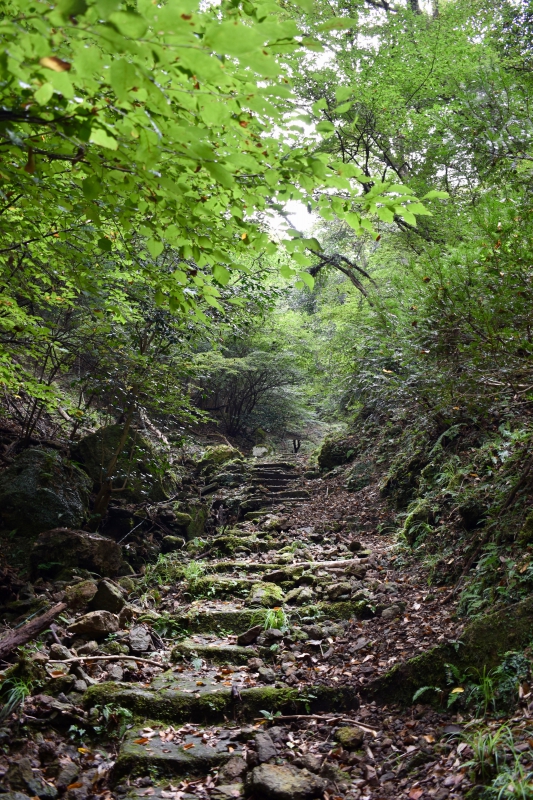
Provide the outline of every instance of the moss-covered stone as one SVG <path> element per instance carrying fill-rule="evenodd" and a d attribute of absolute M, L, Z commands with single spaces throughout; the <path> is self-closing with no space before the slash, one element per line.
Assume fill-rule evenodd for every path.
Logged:
<path fill-rule="evenodd" d="M 246 579 L 234 578 L 223 578 L 213 575 L 209 575 L 196 579 L 188 588 L 188 593 L 195 597 L 214 597 L 225 598 L 244 595 L 250 590 L 250 581 Z"/>
<path fill-rule="evenodd" d="M 135 777 L 154 773 L 161 776 L 194 776 L 207 774 L 211 769 L 221 766 L 242 749 L 242 745 L 236 741 L 232 741 L 232 750 L 228 751 L 228 739 L 216 740 L 213 746 L 205 745 L 197 736 L 185 736 L 180 744 L 164 741 L 157 735 L 143 743 L 143 730 L 135 728 L 128 732 L 120 749 L 120 753 L 112 772 L 111 781 L 113 785 L 126 775 Z M 144 721 L 143 727 L 147 726 L 157 732 L 165 727 L 161 723 Z"/>
<path fill-rule="evenodd" d="M 181 629 L 192 632 L 205 633 L 215 632 L 213 633 L 224 632 L 241 633 L 251 627 L 254 617 L 257 612 L 229 605 L 219 608 L 205 608 L 200 605 L 193 604 L 186 614 L 180 615 L 175 615 L 174 619 Z"/>
<path fill-rule="evenodd" d="M 238 459 L 242 459 L 242 455 L 237 449 L 227 445 L 220 445 L 207 448 L 201 460 L 198 464 L 199 471 L 208 476 L 214 474 L 224 463 Z"/>
<path fill-rule="evenodd" d="M 399 702 L 406 705 L 411 703 L 414 693 L 423 686 L 447 687 L 447 673 L 446 664 L 454 664 L 462 673 L 472 666 L 481 671 L 485 668 L 489 670 L 498 665 L 505 652 L 522 648 L 529 644 L 533 635 L 533 597 L 527 599 L 496 612 L 482 617 L 469 624 L 466 628 L 459 645 L 445 644 L 436 646 L 416 657 L 396 666 L 385 675 L 371 682 L 364 690 L 365 694 L 382 702 Z"/>
<path fill-rule="evenodd" d="M 80 526 L 86 513 L 91 487 L 91 482 L 85 473 L 54 450 L 46 450 L 28 449 L 16 458 L 13 464 L 0 474 L 0 514 L 2 528 L 16 530 L 18 536 L 34 538 L 41 532 L 55 528 L 60 525 L 76 528 Z"/>
<path fill-rule="evenodd" d="M 252 586 L 250 593 L 247 599 L 247 604 L 254 606 L 260 606 L 268 608 L 279 607 L 284 601 L 284 592 L 276 583 L 258 582 Z"/>
<path fill-rule="evenodd" d="M 202 658 L 214 663 L 225 664 L 245 664 L 251 658 L 255 657 L 257 654 L 253 648 L 240 646 L 228 643 L 206 642 L 200 642 L 193 639 L 185 639 L 174 647 L 171 654 L 171 659 L 175 661 L 197 657 Z"/>
<path fill-rule="evenodd" d="M 317 455 L 317 461 L 319 466 L 322 471 L 327 471 L 344 464 L 353 459 L 357 453 L 357 445 L 354 438 L 348 437 L 332 438 L 334 437 L 325 440 L 319 449 Z"/>
<path fill-rule="evenodd" d="M 123 564 L 121 547 L 114 541 L 95 533 L 90 533 L 80 530 L 72 530 L 64 528 L 57 528 L 40 534 L 30 553 L 30 564 L 34 575 L 55 575 L 59 570 L 69 568 L 80 568 L 105 577 L 110 577 L 116 575 Z"/>
<path fill-rule="evenodd" d="M 115 487 L 126 485 L 122 494 L 136 503 L 148 499 L 157 502 L 165 499 L 178 488 L 174 475 L 165 470 L 165 465 L 150 442 L 137 431 L 130 430 L 124 448 L 119 456 L 113 477 L 113 483 Z M 118 424 L 104 427 L 83 438 L 71 448 L 72 458 L 79 463 L 91 478 L 96 487 L 99 487 L 108 467 L 118 448 L 124 431 L 123 425 Z"/>
<path fill-rule="evenodd" d="M 346 488 L 350 491 L 358 491 L 366 487 L 372 482 L 374 473 L 374 464 L 370 461 L 366 460 L 357 462 L 349 471 L 347 475 Z"/>
<path fill-rule="evenodd" d="M 225 717 L 247 719 L 259 717 L 262 710 L 286 713 L 305 713 L 308 708 L 311 713 L 328 712 L 333 708 L 337 712 L 358 710 L 359 700 L 355 689 L 349 686 L 335 688 L 321 685 L 311 685 L 302 690 L 270 686 L 241 689 L 241 700 L 235 702 L 230 688 L 221 686 L 195 695 L 176 688 L 177 681 L 172 672 L 160 677 L 167 679 L 167 686 L 158 690 L 152 690 L 121 683 L 110 682 L 93 685 L 86 691 L 83 702 L 86 707 L 102 706 L 112 703 L 128 709 L 144 718 L 152 718 L 172 722 L 208 722 L 221 720 Z"/>
<path fill-rule="evenodd" d="M 71 610 L 80 611 L 88 607 L 89 604 L 97 593 L 97 586 L 95 582 L 90 580 L 84 580 L 65 588 L 65 601 Z"/>

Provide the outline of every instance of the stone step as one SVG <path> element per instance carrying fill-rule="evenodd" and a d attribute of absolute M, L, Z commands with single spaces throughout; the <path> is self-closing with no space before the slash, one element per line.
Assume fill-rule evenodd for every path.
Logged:
<path fill-rule="evenodd" d="M 244 664 L 250 659 L 257 656 L 257 651 L 253 648 L 240 646 L 227 640 L 210 640 L 204 636 L 194 636 L 183 640 L 174 647 L 171 654 L 171 660 L 176 661 L 182 659 L 191 660 L 195 658 L 200 658 L 213 663 L 237 665 Z"/>
<path fill-rule="evenodd" d="M 279 711 L 284 714 L 330 712 L 333 708 L 337 712 L 358 710 L 359 700 L 354 687 L 346 686 L 334 687 L 312 684 L 297 691 L 293 688 L 268 685 L 246 688 L 245 679 L 242 672 L 232 673 L 225 682 L 217 678 L 214 670 L 203 674 L 201 679 L 193 679 L 192 673 L 182 676 L 175 671 L 169 671 L 155 677 L 150 688 L 126 683 L 108 682 L 92 685 L 84 694 L 83 703 L 86 708 L 114 704 L 129 710 L 141 718 L 168 721 L 174 725 L 181 722 L 206 723 L 233 719 L 252 720 L 261 716 L 260 712 L 264 710 L 274 713 Z"/>
<path fill-rule="evenodd" d="M 160 721 L 152 722 L 147 720 L 142 727 L 136 726 L 126 734 L 111 776 L 111 785 L 116 785 L 122 778 L 149 775 L 185 777 L 206 775 L 213 768 L 223 766 L 231 757 L 242 754 L 243 744 L 237 738 L 242 731 L 236 726 L 232 729 L 221 730 L 217 728 L 199 728 L 195 731 L 192 725 L 188 725 L 183 729 Z M 226 734 L 222 739 L 220 733 Z"/>
<path fill-rule="evenodd" d="M 231 603 L 223 603 L 208 605 L 208 601 L 199 601 L 191 606 L 186 612 L 173 614 L 172 618 L 182 631 L 189 633 L 241 634 L 253 626 L 260 623 L 266 612 L 266 608 L 254 607 L 247 607 L 243 604 Z M 367 618 L 372 615 L 366 600 L 362 599 L 329 602 L 319 601 L 311 605 L 303 605 L 295 607 L 285 606 L 285 610 L 288 616 L 294 615 L 296 621 L 305 618 L 318 618 L 336 620 L 342 620 L 356 618 Z"/>
<path fill-rule="evenodd" d="M 310 499 L 310 493 L 306 490 L 302 489 L 300 490 L 290 489 L 276 492 L 277 493 L 272 492 L 271 494 L 277 498 L 289 499 L 293 500 L 306 499 Z"/>
<path fill-rule="evenodd" d="M 296 463 L 287 461 L 267 462 L 257 462 L 253 465 L 252 469 L 270 469 L 268 468 L 281 469 L 296 470 L 298 465 Z"/>

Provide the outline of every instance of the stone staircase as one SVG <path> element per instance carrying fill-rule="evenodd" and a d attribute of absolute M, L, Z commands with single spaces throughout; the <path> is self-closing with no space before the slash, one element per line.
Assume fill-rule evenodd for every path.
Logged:
<path fill-rule="evenodd" d="M 249 784 L 258 769 L 257 756 L 263 730 L 264 714 L 284 716 L 332 712 L 349 714 L 360 707 L 354 687 L 311 683 L 297 689 L 290 679 L 299 658 L 309 658 L 332 631 L 342 635 L 342 621 L 364 615 L 367 604 L 362 586 L 369 552 L 364 551 L 327 561 L 308 561 L 298 558 L 302 541 L 302 533 L 289 534 L 290 518 L 284 524 L 276 524 L 272 511 L 281 506 L 286 514 L 291 502 L 303 503 L 310 493 L 301 488 L 298 466 L 289 462 L 261 462 L 251 468 L 251 482 L 263 507 L 271 513 L 262 515 L 263 527 L 244 522 L 237 528 L 222 531 L 208 541 L 209 572 L 187 582 L 187 601 L 167 615 L 176 633 L 171 651 L 160 655 L 167 660 L 166 668 L 144 683 L 104 682 L 91 685 L 84 696 L 85 707 L 125 708 L 133 713 L 135 721 L 122 743 L 112 774 L 112 784 L 118 797 L 138 798 L 148 796 L 186 800 L 188 796 L 171 787 L 186 776 L 204 777 L 215 768 L 222 770 L 213 797 L 241 797 L 246 793 L 243 783 L 246 770 Z M 320 778 L 291 766 L 293 776 L 309 786 L 320 786 Z M 258 789 L 254 797 L 282 797 L 274 791 L 264 795 Z M 272 757 L 258 760 L 263 769 L 272 764 Z M 287 660 L 274 669 L 279 653 Z M 168 592 L 183 592 L 183 585 L 175 585 Z M 150 792 L 141 786 L 146 775 Z"/>

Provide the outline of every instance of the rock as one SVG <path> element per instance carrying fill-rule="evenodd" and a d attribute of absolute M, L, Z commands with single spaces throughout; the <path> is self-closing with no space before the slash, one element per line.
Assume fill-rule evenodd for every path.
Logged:
<path fill-rule="evenodd" d="M 264 631 L 258 638 L 256 643 L 260 646 L 269 646 L 278 643 L 282 640 L 284 635 L 281 630 L 275 628 L 271 628 Z"/>
<path fill-rule="evenodd" d="M 62 568 L 81 568 L 105 576 L 111 576 L 117 574 L 122 564 L 122 551 L 119 545 L 114 541 L 95 533 L 65 528 L 57 528 L 40 534 L 32 549 L 30 556 L 32 571 L 35 576 L 58 571 Z"/>
<path fill-rule="evenodd" d="M 61 644 L 57 643 L 53 643 L 50 648 L 50 658 L 53 659 L 65 660 L 66 659 L 72 658 L 72 654 L 69 649 L 65 646 Z"/>
<path fill-rule="evenodd" d="M 129 644 L 131 649 L 134 654 L 139 654 L 152 649 L 152 643 L 149 629 L 144 625 L 134 625 L 129 632 Z"/>
<path fill-rule="evenodd" d="M 137 431 L 130 430 L 124 448 L 119 456 L 113 476 L 113 483 L 117 487 L 126 483 L 126 487 L 120 494 L 135 502 L 140 502 L 147 499 L 157 502 L 162 501 L 175 492 L 178 486 L 174 475 L 168 472 L 161 478 L 163 462 L 149 441 Z M 83 438 L 70 449 L 73 459 L 79 463 L 90 477 L 98 489 L 108 466 L 117 450 L 124 430 L 123 425 L 117 424 L 104 427 Z"/>
<path fill-rule="evenodd" d="M 135 615 L 139 610 L 132 606 L 126 605 L 121 611 L 119 615 L 119 623 L 120 629 L 127 627 L 127 624 L 133 619 Z"/>
<path fill-rule="evenodd" d="M 10 791 L 1 794 L 2 800 L 32 800 L 29 796 L 18 791 Z"/>
<path fill-rule="evenodd" d="M 341 744 L 344 749 L 351 750 L 357 750 L 362 746 L 364 739 L 364 734 L 360 729 L 355 727 L 346 726 L 338 728 L 334 735 L 335 740 Z"/>
<path fill-rule="evenodd" d="M 233 756 L 228 761 L 221 769 L 219 772 L 219 782 L 223 784 L 230 784 L 236 781 L 244 775 L 247 769 L 246 761 L 240 756 Z"/>
<path fill-rule="evenodd" d="M 280 606 L 284 601 L 284 593 L 282 589 L 274 583 L 260 582 L 252 586 L 250 593 L 247 599 L 247 604 L 255 606 L 261 606 L 269 608 Z"/>
<path fill-rule="evenodd" d="M 268 733 L 264 732 L 256 734 L 255 739 L 256 750 L 259 761 L 262 764 L 277 756 L 277 750 L 271 738 Z"/>
<path fill-rule="evenodd" d="M 245 646 L 251 644 L 256 641 L 259 636 L 263 630 L 263 627 L 260 625 L 256 625 L 245 632 L 241 634 L 237 637 L 237 644 L 241 646 Z"/>
<path fill-rule="evenodd" d="M 104 653 L 111 655 L 129 655 L 129 648 L 127 644 L 116 641 L 110 641 L 101 648 Z"/>
<path fill-rule="evenodd" d="M 65 588 L 65 601 L 70 609 L 77 611 L 86 609 L 97 591 L 97 586 L 95 582 L 90 580 L 84 580 Z"/>
<path fill-rule="evenodd" d="M 258 658 L 251 658 L 247 661 L 247 665 L 252 672 L 257 672 L 260 668 L 264 666 L 264 662 L 262 659 Z"/>
<path fill-rule="evenodd" d="M 124 671 L 121 665 L 117 663 L 112 663 L 107 666 L 107 675 L 109 680 L 116 681 L 122 681 L 124 675 Z"/>
<path fill-rule="evenodd" d="M 322 767 L 324 758 L 312 753 L 308 753 L 303 756 L 298 758 L 297 761 L 295 758 L 295 766 L 302 767 L 314 773 L 319 773 Z"/>
<path fill-rule="evenodd" d="M 184 546 L 185 540 L 178 536 L 168 535 L 162 538 L 161 545 L 161 552 L 165 554 L 179 550 Z"/>
<path fill-rule="evenodd" d="M 80 693 L 84 693 L 87 689 L 88 685 L 86 681 L 83 679 L 77 679 L 76 681 L 75 679 L 73 686 L 73 690 Z"/>
<path fill-rule="evenodd" d="M 233 783 L 231 784 L 218 784 L 212 791 L 212 798 L 218 798 L 221 800 L 235 798 L 240 798 L 244 796 L 244 784 L 240 783 Z M 189 795 L 190 798 L 194 797 L 194 800 L 196 800 L 196 796 Z M 184 794 L 183 797 L 184 799 L 188 796 Z"/>
<path fill-rule="evenodd" d="M 320 447 L 317 456 L 318 465 L 322 471 L 328 471 L 349 461 L 356 455 L 357 447 L 354 439 L 346 438 L 335 439 L 333 438 L 327 438 Z"/>
<path fill-rule="evenodd" d="M 349 582 L 340 582 L 330 585 L 327 589 L 327 595 L 330 600 L 335 600 L 344 595 L 351 595 L 351 586 Z"/>
<path fill-rule="evenodd" d="M 384 619 L 393 619 L 401 615 L 401 610 L 400 606 L 394 604 L 384 609 L 381 613 L 381 617 Z"/>
<path fill-rule="evenodd" d="M 205 475 L 210 475 L 216 472 L 219 467 L 229 461 L 236 459 L 242 459 L 242 455 L 237 449 L 227 445 L 216 445 L 218 446 L 208 447 L 204 453 L 203 457 L 198 464 L 198 468 L 201 473 Z"/>
<path fill-rule="evenodd" d="M 261 798 L 265 800 L 310 800 L 320 796 L 326 787 L 326 781 L 306 770 L 301 770 L 290 765 L 261 764 L 252 771 L 251 786 L 254 797 Z"/>
<path fill-rule="evenodd" d="M 104 638 L 111 633 L 116 633 L 119 629 L 119 621 L 117 616 L 108 611 L 103 610 L 90 612 L 78 619 L 68 627 L 68 632 L 71 633 L 91 636 L 98 640 Z"/>
<path fill-rule="evenodd" d="M 357 463 L 351 468 L 347 474 L 346 488 L 350 491 L 358 491 L 366 487 L 372 482 L 374 469 L 374 464 L 370 461 L 363 461 Z"/>
<path fill-rule="evenodd" d="M 77 648 L 77 654 L 90 656 L 95 655 L 98 651 L 98 645 L 96 641 L 92 640 Z"/>
<path fill-rule="evenodd" d="M 59 525 L 78 527 L 83 521 L 88 505 L 91 483 L 85 473 L 54 450 L 27 449 L 6 469 L 0 474 L 0 514 L 2 527 L 17 531 L 17 536 L 35 537 L 41 532 L 55 528 Z"/>
<path fill-rule="evenodd" d="M 121 590 L 111 582 L 106 580 L 101 580 L 98 585 L 97 591 L 90 604 L 92 609 L 109 611 L 115 614 L 119 614 L 125 604 L 125 601 Z"/>
<path fill-rule="evenodd" d="M 363 549 L 363 546 L 361 542 L 357 540 L 352 540 L 348 545 L 348 549 L 352 552 L 354 553 L 359 551 Z"/>
<path fill-rule="evenodd" d="M 40 800 L 55 800 L 58 794 L 57 789 L 53 786 L 46 783 L 40 778 L 34 775 L 29 757 L 25 757 L 10 764 L 6 774 L 6 778 L 7 782 L 15 791 L 22 790 L 28 791 L 31 796 L 40 798 Z"/>
<path fill-rule="evenodd" d="M 55 783 L 58 790 L 62 793 L 66 790 L 69 785 L 75 782 L 80 772 L 80 767 L 69 756 L 64 756 L 59 760 L 60 771 Z"/>
<path fill-rule="evenodd" d="M 192 523 L 192 517 L 190 514 L 176 510 L 174 513 L 174 522 L 178 528 L 186 528 Z"/>
<path fill-rule="evenodd" d="M 276 672 L 272 668 L 265 666 L 260 667 L 258 671 L 260 679 L 266 683 L 271 684 L 276 681 Z"/>

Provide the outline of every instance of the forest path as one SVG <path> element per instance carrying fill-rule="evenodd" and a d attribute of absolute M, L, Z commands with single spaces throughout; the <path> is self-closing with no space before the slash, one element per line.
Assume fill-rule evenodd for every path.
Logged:
<path fill-rule="evenodd" d="M 177 800 L 243 797 L 305 800 L 315 798 L 408 798 L 412 800 L 460 798 L 468 782 L 457 755 L 457 742 L 448 742 L 446 727 L 452 718 L 420 704 L 405 711 L 364 698 L 369 683 L 396 663 L 446 639 L 456 639 L 459 631 L 450 617 L 451 610 L 429 591 L 425 569 L 404 564 L 390 534 L 377 532 L 391 522 L 374 483 L 357 492 L 348 492 L 335 472 L 324 478 L 306 478 L 304 458 L 256 464 L 250 479 L 249 505 L 257 496 L 267 500 L 268 511 L 241 511 L 250 518 L 220 531 L 182 564 L 188 581 L 161 580 L 143 589 L 155 591 L 159 601 L 155 610 L 142 612 L 135 602 L 129 607 L 138 619 L 116 637 L 147 660 L 126 660 L 118 647 L 115 660 L 103 664 L 88 657 L 81 663 L 89 685 L 82 702 L 88 720 L 106 710 L 109 718 L 128 723 L 123 742 L 114 745 L 103 730 L 97 745 L 82 738 L 81 750 L 56 739 L 54 747 L 79 768 L 66 793 L 67 800 L 79 800 L 108 791 L 115 798 Z M 42 714 L 42 701 L 33 699 L 24 710 L 29 716 Z M 149 642 L 133 646 L 132 634 Z M 74 702 L 75 694 L 58 700 Z"/>

